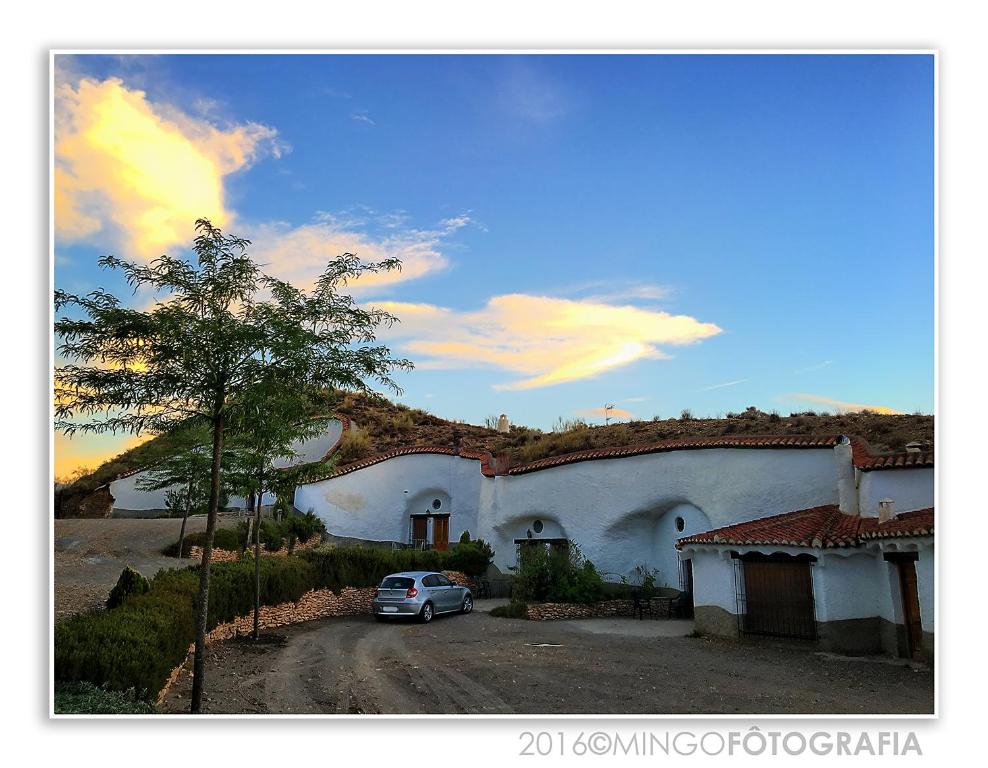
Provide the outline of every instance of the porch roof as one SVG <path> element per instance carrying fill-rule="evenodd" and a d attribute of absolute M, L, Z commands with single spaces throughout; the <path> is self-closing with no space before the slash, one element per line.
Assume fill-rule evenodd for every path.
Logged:
<path fill-rule="evenodd" d="M 767 545 L 822 548 L 856 547 L 870 540 L 911 536 L 932 536 L 934 532 L 934 508 L 902 513 L 882 524 L 876 519 L 842 513 L 836 505 L 823 505 L 744 522 L 681 538 L 677 543 L 677 550 L 688 544 L 722 545 Z"/>

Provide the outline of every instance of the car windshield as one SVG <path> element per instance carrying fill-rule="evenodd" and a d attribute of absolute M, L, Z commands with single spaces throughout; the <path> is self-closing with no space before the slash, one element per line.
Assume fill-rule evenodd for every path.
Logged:
<path fill-rule="evenodd" d="M 411 588 L 414 584 L 414 579 L 406 577 L 387 577 L 382 581 L 380 589 L 406 589 Z"/>

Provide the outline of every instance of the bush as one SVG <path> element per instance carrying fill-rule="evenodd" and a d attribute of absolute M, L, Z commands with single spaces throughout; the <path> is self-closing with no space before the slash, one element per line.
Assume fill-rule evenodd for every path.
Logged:
<path fill-rule="evenodd" d="M 233 528 L 217 528 L 214 532 L 213 548 L 239 552 L 243 552 L 246 546 L 247 530 L 247 522 L 240 522 Z M 197 531 L 192 533 L 187 533 L 183 541 L 183 550 L 182 557 L 189 557 L 193 546 L 204 547 L 206 542 L 206 531 Z M 177 549 L 178 545 L 176 541 L 162 549 L 162 553 L 167 556 L 173 557 L 177 556 Z"/>
<path fill-rule="evenodd" d="M 255 569 L 253 557 L 246 557 L 238 561 L 216 564 L 211 573 L 209 603 L 209 621 L 211 626 L 230 621 L 239 616 L 250 614 L 253 610 Z M 260 562 L 260 601 L 262 605 L 275 605 L 300 599 L 306 592 L 314 588 L 314 571 L 308 563 L 295 558 L 279 558 L 261 557 Z"/>
<path fill-rule="evenodd" d="M 469 538 L 464 542 L 461 537 L 461 542 L 450 551 L 447 560 L 446 569 L 460 571 L 473 578 L 477 578 L 485 573 L 493 558 L 495 553 L 491 546 L 485 541 L 481 539 L 470 542 Z"/>
<path fill-rule="evenodd" d="M 88 682 L 100 687 L 120 691 L 133 690 L 137 698 L 150 699 L 160 690 L 172 669 L 184 659 L 194 635 L 195 621 L 194 601 L 198 583 L 197 573 L 188 569 L 162 571 L 152 580 L 148 593 L 129 597 L 115 609 L 78 615 L 57 624 L 54 630 L 54 678 L 60 682 Z"/>
<path fill-rule="evenodd" d="M 527 603 L 519 601 L 513 601 L 508 604 L 496 607 L 490 610 L 491 617 L 527 619 Z"/>
<path fill-rule="evenodd" d="M 604 595 L 604 582 L 592 563 L 584 558 L 578 546 L 570 541 L 566 548 L 531 545 L 522 547 L 520 567 L 515 581 L 515 595 L 527 602 L 558 602 L 591 603 L 601 600 Z"/>
<path fill-rule="evenodd" d="M 136 695 L 134 691 L 123 692 L 107 690 L 88 683 L 70 683 L 56 685 L 54 692 L 54 714 L 153 714 L 157 711 L 152 704 Z"/>
<path fill-rule="evenodd" d="M 106 604 L 107 609 L 112 609 L 122 604 L 127 597 L 144 594 L 150 590 L 150 583 L 140 572 L 128 566 L 122 572 L 116 584 L 111 591 Z"/>

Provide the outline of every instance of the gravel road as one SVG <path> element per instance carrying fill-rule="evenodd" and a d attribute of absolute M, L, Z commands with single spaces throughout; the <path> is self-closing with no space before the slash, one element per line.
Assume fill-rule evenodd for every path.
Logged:
<path fill-rule="evenodd" d="M 377 623 L 370 617 L 323 620 L 267 632 L 258 645 L 242 639 L 212 646 L 208 660 L 205 711 L 215 713 L 469 713 L 473 714 L 624 713 L 632 714 L 715 713 L 930 713 L 933 706 L 933 672 L 880 660 L 854 660 L 785 647 L 746 645 L 689 637 L 650 637 L 592 632 L 576 624 L 499 619 L 477 612 L 467 616 L 441 617 L 428 625 Z M 190 677 L 184 674 L 165 700 L 162 711 L 179 713 L 188 711 Z"/>

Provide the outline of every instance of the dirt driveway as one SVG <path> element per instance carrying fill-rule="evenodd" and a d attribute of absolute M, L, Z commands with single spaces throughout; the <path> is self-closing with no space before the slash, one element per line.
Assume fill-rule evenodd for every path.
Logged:
<path fill-rule="evenodd" d="M 242 639 L 213 646 L 207 664 L 205 711 L 213 713 L 447 713 L 499 714 L 594 713 L 930 713 L 933 706 L 933 673 L 891 663 L 829 657 L 802 649 L 740 645 L 690 637 L 650 637 L 587 631 L 576 624 L 500 619 L 476 612 L 467 616 L 441 617 L 428 625 L 377 623 L 370 617 L 321 620 L 266 633 L 258 645 Z M 188 711 L 190 679 L 186 673 L 171 691 L 161 710 L 175 713 Z"/>
<path fill-rule="evenodd" d="M 191 564 L 190 560 L 180 560 L 162 555 L 160 550 L 177 540 L 181 524 L 181 519 L 111 519 L 58 519 L 54 521 L 54 597 L 56 621 L 76 613 L 103 605 L 125 566 L 131 565 L 149 578 L 162 568 L 173 568 Z M 187 532 L 205 530 L 206 516 L 192 516 L 188 522 Z M 217 525 L 233 526 L 235 516 L 222 516 Z"/>

